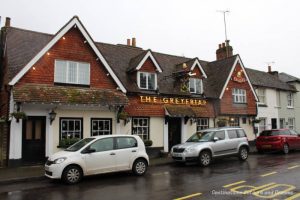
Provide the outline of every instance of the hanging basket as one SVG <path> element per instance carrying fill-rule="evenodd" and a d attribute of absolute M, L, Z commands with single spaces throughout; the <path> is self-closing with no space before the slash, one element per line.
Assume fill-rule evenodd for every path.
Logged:
<path fill-rule="evenodd" d="M 16 120 L 18 123 L 20 119 L 26 119 L 27 117 L 26 113 L 24 112 L 12 112 L 14 113 L 10 113 L 10 116 L 16 119 Z"/>

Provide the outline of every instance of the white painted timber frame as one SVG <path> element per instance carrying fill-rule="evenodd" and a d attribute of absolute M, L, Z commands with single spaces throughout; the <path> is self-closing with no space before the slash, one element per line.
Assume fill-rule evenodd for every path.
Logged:
<path fill-rule="evenodd" d="M 162 71 L 161 67 L 159 65 L 156 60 L 153 56 L 150 50 L 148 50 L 147 54 L 146 54 L 139 64 L 137 65 L 136 70 L 139 70 L 143 65 L 148 58 L 150 58 L 154 64 L 157 70 L 157 71 L 161 73 Z"/>
<path fill-rule="evenodd" d="M 9 83 L 9 85 L 15 85 L 30 69 L 40 58 L 48 52 L 50 48 L 54 46 L 58 40 L 64 36 L 71 28 L 75 26 L 76 27 L 80 30 L 87 42 L 91 47 L 96 54 L 97 56 L 103 64 L 118 86 L 123 93 L 127 93 L 125 88 L 121 82 L 115 74 L 112 69 L 107 62 L 104 57 L 96 46 L 92 39 L 80 21 L 78 17 L 74 16 L 62 29 L 59 30 L 48 44 L 33 58 L 31 60 Z"/>
<path fill-rule="evenodd" d="M 197 65 L 203 75 L 203 77 L 207 78 L 207 76 L 200 63 L 198 59 L 196 59 L 193 64 L 191 68 L 191 70 L 192 72 Z"/>
<path fill-rule="evenodd" d="M 219 99 L 222 99 L 223 96 L 226 88 L 229 82 L 235 68 L 238 62 L 239 62 L 244 73 L 248 83 L 255 98 L 258 103 L 258 98 L 251 83 L 244 66 L 239 55 L 237 55 L 236 59 L 232 67 L 228 77 L 224 85 L 221 93 L 219 97 Z"/>

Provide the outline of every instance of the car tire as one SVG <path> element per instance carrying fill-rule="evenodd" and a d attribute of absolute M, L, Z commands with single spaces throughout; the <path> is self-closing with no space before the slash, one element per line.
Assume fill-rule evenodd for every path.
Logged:
<path fill-rule="evenodd" d="M 139 159 L 135 161 L 132 168 L 133 173 L 138 176 L 141 176 L 145 174 L 147 170 L 148 165 L 147 161 L 146 161 L 143 159 Z"/>
<path fill-rule="evenodd" d="M 77 166 L 73 165 L 66 167 L 63 172 L 62 175 L 62 180 L 66 183 L 72 185 L 70 184 L 75 184 L 81 181 L 82 177 L 83 177 L 83 173 L 81 168 Z"/>
<path fill-rule="evenodd" d="M 212 160 L 212 157 L 210 152 L 208 151 L 204 151 L 200 153 L 199 158 L 199 164 L 204 167 L 209 166 Z"/>
<path fill-rule="evenodd" d="M 238 156 L 241 161 L 243 161 L 247 160 L 249 153 L 247 148 L 246 147 L 242 147 L 239 149 L 239 153 Z"/>
<path fill-rule="evenodd" d="M 287 143 L 286 142 L 283 146 L 283 150 L 282 150 L 284 154 L 288 154 L 289 152 L 289 147 Z"/>

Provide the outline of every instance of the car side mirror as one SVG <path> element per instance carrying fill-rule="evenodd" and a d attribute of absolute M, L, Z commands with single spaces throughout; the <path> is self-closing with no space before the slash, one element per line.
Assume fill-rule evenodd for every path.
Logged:
<path fill-rule="evenodd" d="M 218 137 L 214 137 L 213 140 L 215 142 L 219 140 L 219 138 Z"/>
<path fill-rule="evenodd" d="M 96 149 L 92 148 L 86 148 L 86 149 L 82 151 L 82 153 L 87 154 L 93 153 L 96 152 Z"/>

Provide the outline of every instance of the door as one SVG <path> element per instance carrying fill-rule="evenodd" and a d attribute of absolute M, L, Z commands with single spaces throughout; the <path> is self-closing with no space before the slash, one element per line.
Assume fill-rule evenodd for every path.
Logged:
<path fill-rule="evenodd" d="M 22 135 L 22 162 L 25 164 L 30 164 L 43 163 L 45 160 L 45 138 L 46 126 L 45 128 L 46 121 L 46 117 L 44 117 L 28 116 L 26 120 L 23 120 Z"/>
<path fill-rule="evenodd" d="M 118 171 L 121 170 L 126 170 L 130 169 L 131 165 L 137 156 L 138 154 L 138 144 L 137 140 L 133 137 L 117 137 L 115 138 L 116 144 L 116 152 L 115 150 L 116 156 L 116 168 Z"/>
<path fill-rule="evenodd" d="M 168 125 L 168 131 L 169 131 L 168 135 L 169 139 L 169 152 L 173 146 L 181 143 L 181 118 L 169 118 Z"/>
<path fill-rule="evenodd" d="M 272 118 L 271 121 L 272 130 L 273 129 L 277 129 L 277 119 L 276 118 Z"/>
<path fill-rule="evenodd" d="M 237 153 L 238 151 L 238 147 L 242 140 L 241 141 L 241 137 L 240 139 L 238 135 L 238 130 L 236 129 L 232 129 L 234 130 L 227 130 L 228 140 L 228 147 L 229 145 L 228 153 Z"/>
<path fill-rule="evenodd" d="M 225 137 L 225 131 L 216 131 L 213 137 L 214 139 L 214 137 L 218 137 L 219 140 L 212 143 L 211 145 L 214 155 L 220 155 L 227 154 L 229 149 L 231 148 L 228 146 L 228 142 L 226 138 Z"/>
<path fill-rule="evenodd" d="M 96 150 L 95 151 L 95 152 L 83 154 L 86 166 L 86 170 L 87 174 L 95 174 L 115 171 L 116 158 L 116 154 L 114 148 L 114 142 L 112 136 L 111 138 L 107 138 L 99 139 L 93 143 L 88 147 L 87 148 Z"/>

